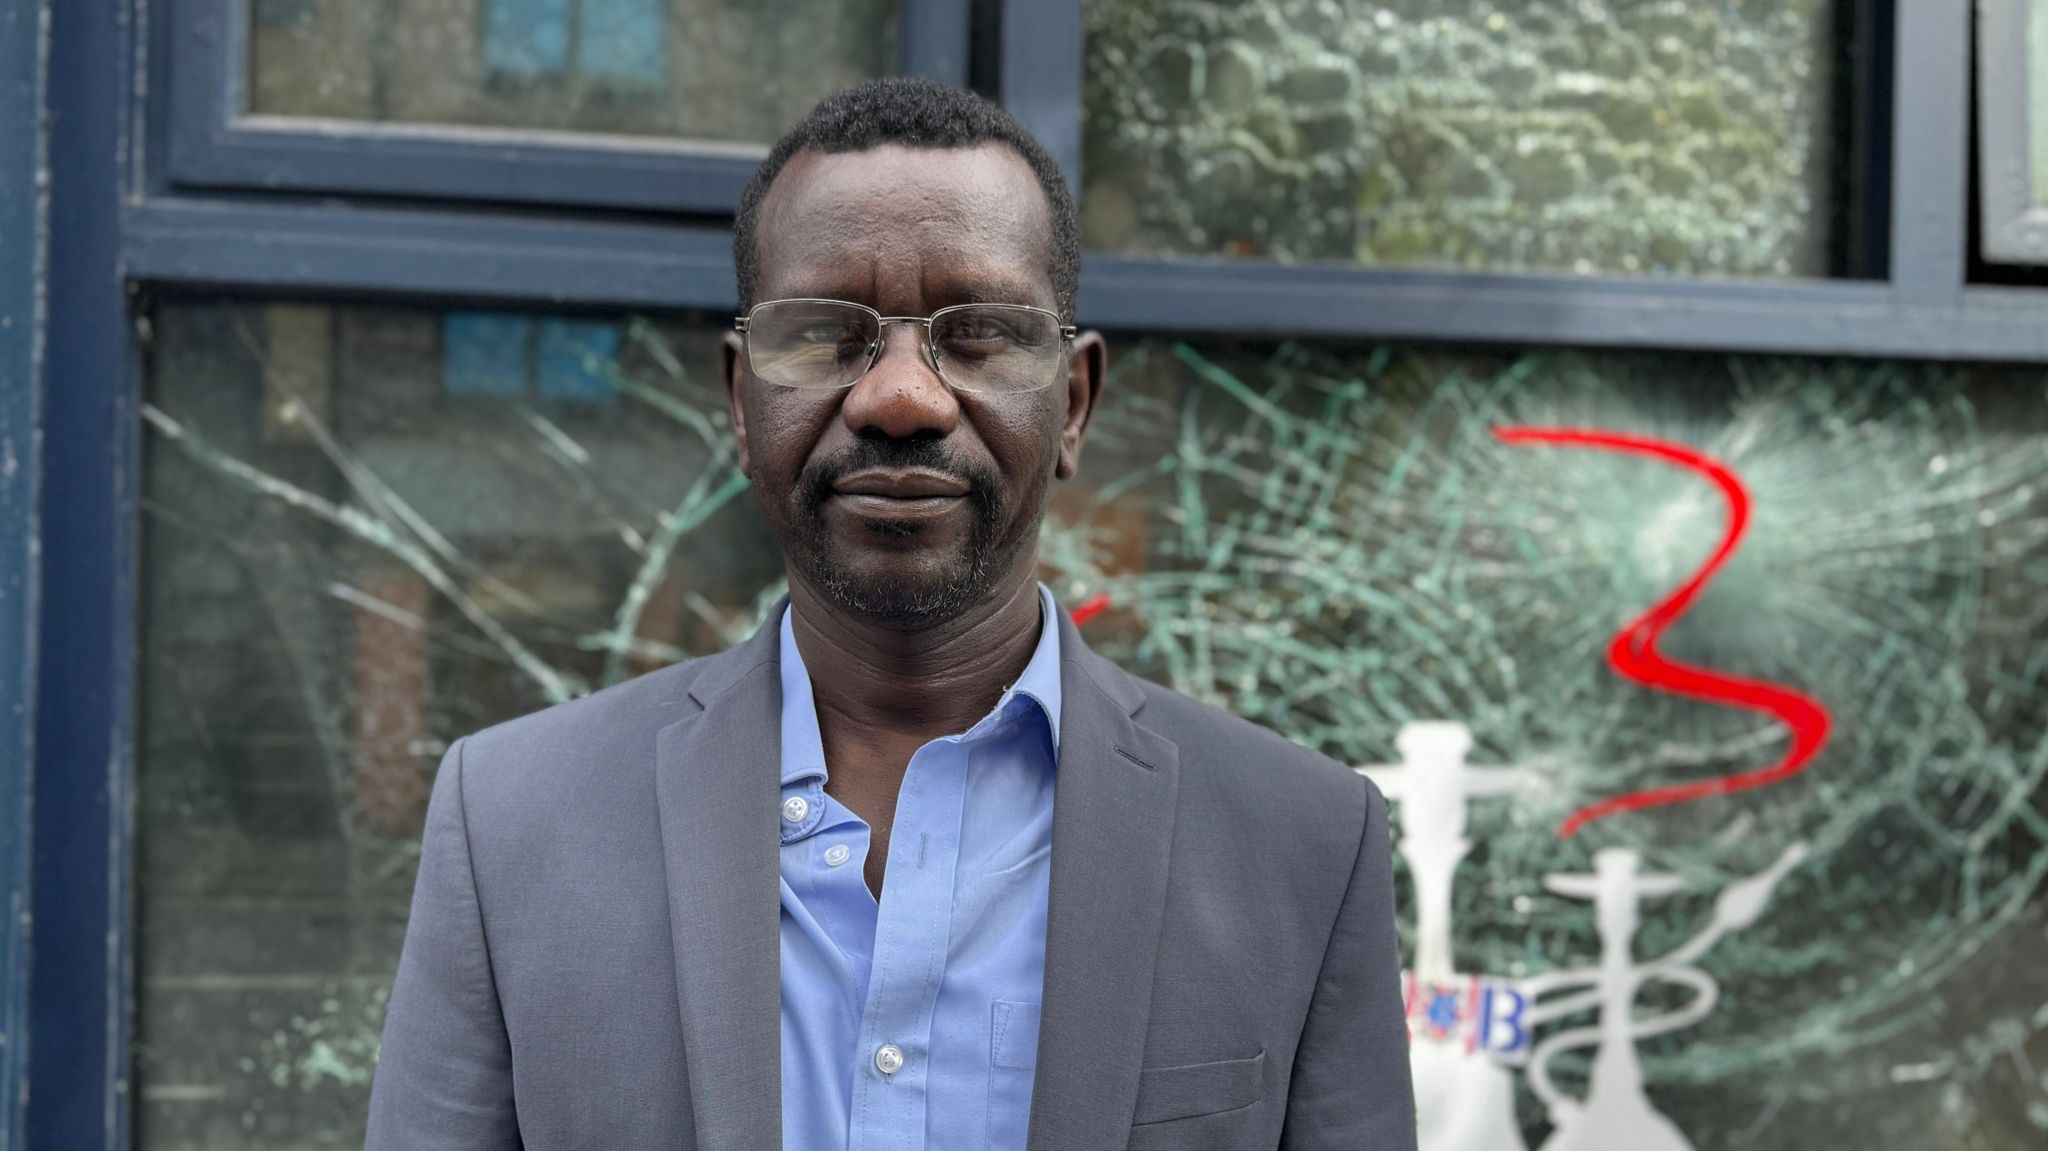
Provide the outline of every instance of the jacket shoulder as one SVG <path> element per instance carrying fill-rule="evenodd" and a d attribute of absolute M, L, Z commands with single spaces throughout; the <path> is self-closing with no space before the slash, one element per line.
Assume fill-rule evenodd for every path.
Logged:
<path fill-rule="evenodd" d="M 659 731 L 699 708 L 691 693 L 704 679 L 730 670 L 730 661 L 742 654 L 739 648 L 667 666 L 592 693 L 485 727 L 462 738 L 459 754 L 471 815 L 509 804 L 549 803 L 565 795 L 586 794 L 625 783 L 636 766 L 651 767 Z"/>

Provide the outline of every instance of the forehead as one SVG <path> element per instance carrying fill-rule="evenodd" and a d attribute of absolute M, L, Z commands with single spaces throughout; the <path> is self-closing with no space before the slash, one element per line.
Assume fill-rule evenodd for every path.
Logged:
<path fill-rule="evenodd" d="M 850 153 L 801 152 L 779 173 L 761 207 L 756 233 L 758 297 L 829 296 L 889 307 L 936 307 L 977 298 L 1055 306 L 1050 278 L 1050 220 L 1045 198 L 1028 163 L 1012 148 L 994 143 L 970 148 L 912 148 L 894 144 Z"/>

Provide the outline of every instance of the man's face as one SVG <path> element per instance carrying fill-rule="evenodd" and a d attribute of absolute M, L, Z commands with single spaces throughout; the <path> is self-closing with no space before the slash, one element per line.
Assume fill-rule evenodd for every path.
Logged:
<path fill-rule="evenodd" d="M 849 388 L 819 391 L 782 387 L 751 376 L 736 336 L 726 341 L 726 375 L 742 465 L 793 572 L 839 608 L 873 623 L 909 630 L 944 622 L 1029 578 L 1050 481 L 1072 475 L 1101 378 L 1102 344 L 1092 332 L 1077 339 L 1040 390 L 1001 395 L 954 392 L 923 356 L 921 329 L 891 324 L 873 368 Z M 779 174 L 761 207 L 757 230 L 757 301 L 821 297 L 864 304 L 887 316 L 924 316 L 949 305 L 974 302 L 1027 304 L 1058 311 L 1048 267 L 1051 225 L 1043 193 L 1022 157 L 1002 144 L 968 149 L 911 149 L 892 145 L 849 154 L 799 153 Z"/>

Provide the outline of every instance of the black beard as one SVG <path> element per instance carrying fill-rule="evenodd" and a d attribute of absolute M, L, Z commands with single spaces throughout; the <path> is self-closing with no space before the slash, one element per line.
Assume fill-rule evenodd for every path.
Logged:
<path fill-rule="evenodd" d="M 863 437 L 842 457 L 820 464 L 809 464 L 798 476 L 792 494 L 791 536 L 786 546 L 791 560 L 837 608 L 881 626 L 899 630 L 917 630 L 953 619 L 986 594 L 1000 567 L 996 553 L 1003 510 L 999 479 L 988 470 L 951 459 L 934 440 Z M 972 516 L 971 529 L 937 587 L 923 588 L 881 584 L 856 578 L 847 568 L 824 521 L 824 507 L 840 477 L 872 467 L 931 469 L 965 482 Z M 922 528 L 914 522 L 881 522 L 869 529 L 890 538 L 913 538 Z"/>

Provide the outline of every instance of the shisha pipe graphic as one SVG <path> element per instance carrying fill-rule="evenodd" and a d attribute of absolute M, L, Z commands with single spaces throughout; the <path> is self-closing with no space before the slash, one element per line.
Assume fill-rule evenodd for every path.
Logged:
<path fill-rule="evenodd" d="M 1782 685 L 1732 675 L 1671 660 L 1656 649 L 1660 638 L 1688 609 L 1740 545 L 1748 526 L 1750 499 L 1739 477 L 1720 461 L 1688 447 L 1666 441 L 1595 430 L 1517 426 L 1494 428 L 1493 435 L 1505 443 L 1573 446 L 1647 456 L 1703 476 L 1715 484 L 1729 506 L 1729 520 L 1719 547 L 1685 583 L 1614 635 L 1606 655 L 1617 674 L 1650 689 L 1774 716 L 1791 730 L 1792 745 L 1777 763 L 1760 769 L 1626 793 L 1582 807 L 1563 822 L 1557 834 L 1566 839 L 1592 821 L 1613 814 L 1687 802 L 1711 795 L 1723 795 L 1775 784 L 1801 771 L 1825 743 L 1831 724 L 1829 713 L 1816 699 Z"/>
<path fill-rule="evenodd" d="M 1642 900 L 1682 891 L 1688 884 L 1678 876 L 1640 873 L 1636 851 L 1609 847 L 1596 853 L 1594 874 L 1545 876 L 1544 887 L 1562 896 L 1593 900 L 1602 949 L 1597 967 L 1552 972 L 1523 981 L 1521 990 L 1533 1000 L 1558 991 L 1584 989 L 1543 1002 L 1525 1014 L 1531 1029 L 1590 1009 L 1598 1012 L 1596 1023 L 1555 1033 L 1535 1046 L 1529 1057 L 1528 1084 L 1549 1113 L 1554 1129 L 1541 1151 L 1693 1151 L 1684 1134 L 1649 1102 L 1636 1046 L 1639 1040 L 1689 1027 L 1713 1011 L 1720 991 L 1712 976 L 1692 965 L 1728 935 L 1747 928 L 1759 918 L 1778 885 L 1810 854 L 1806 843 L 1793 843 L 1764 871 L 1725 887 L 1716 900 L 1712 920 L 1692 938 L 1658 959 L 1638 965 L 1633 949 Z M 1586 1095 L 1578 1100 L 1567 1096 L 1557 1088 L 1548 1067 L 1560 1053 L 1595 1047 Z M 1635 1014 L 1639 989 L 1658 982 L 1690 989 L 1691 1001 L 1646 1019 Z"/>

